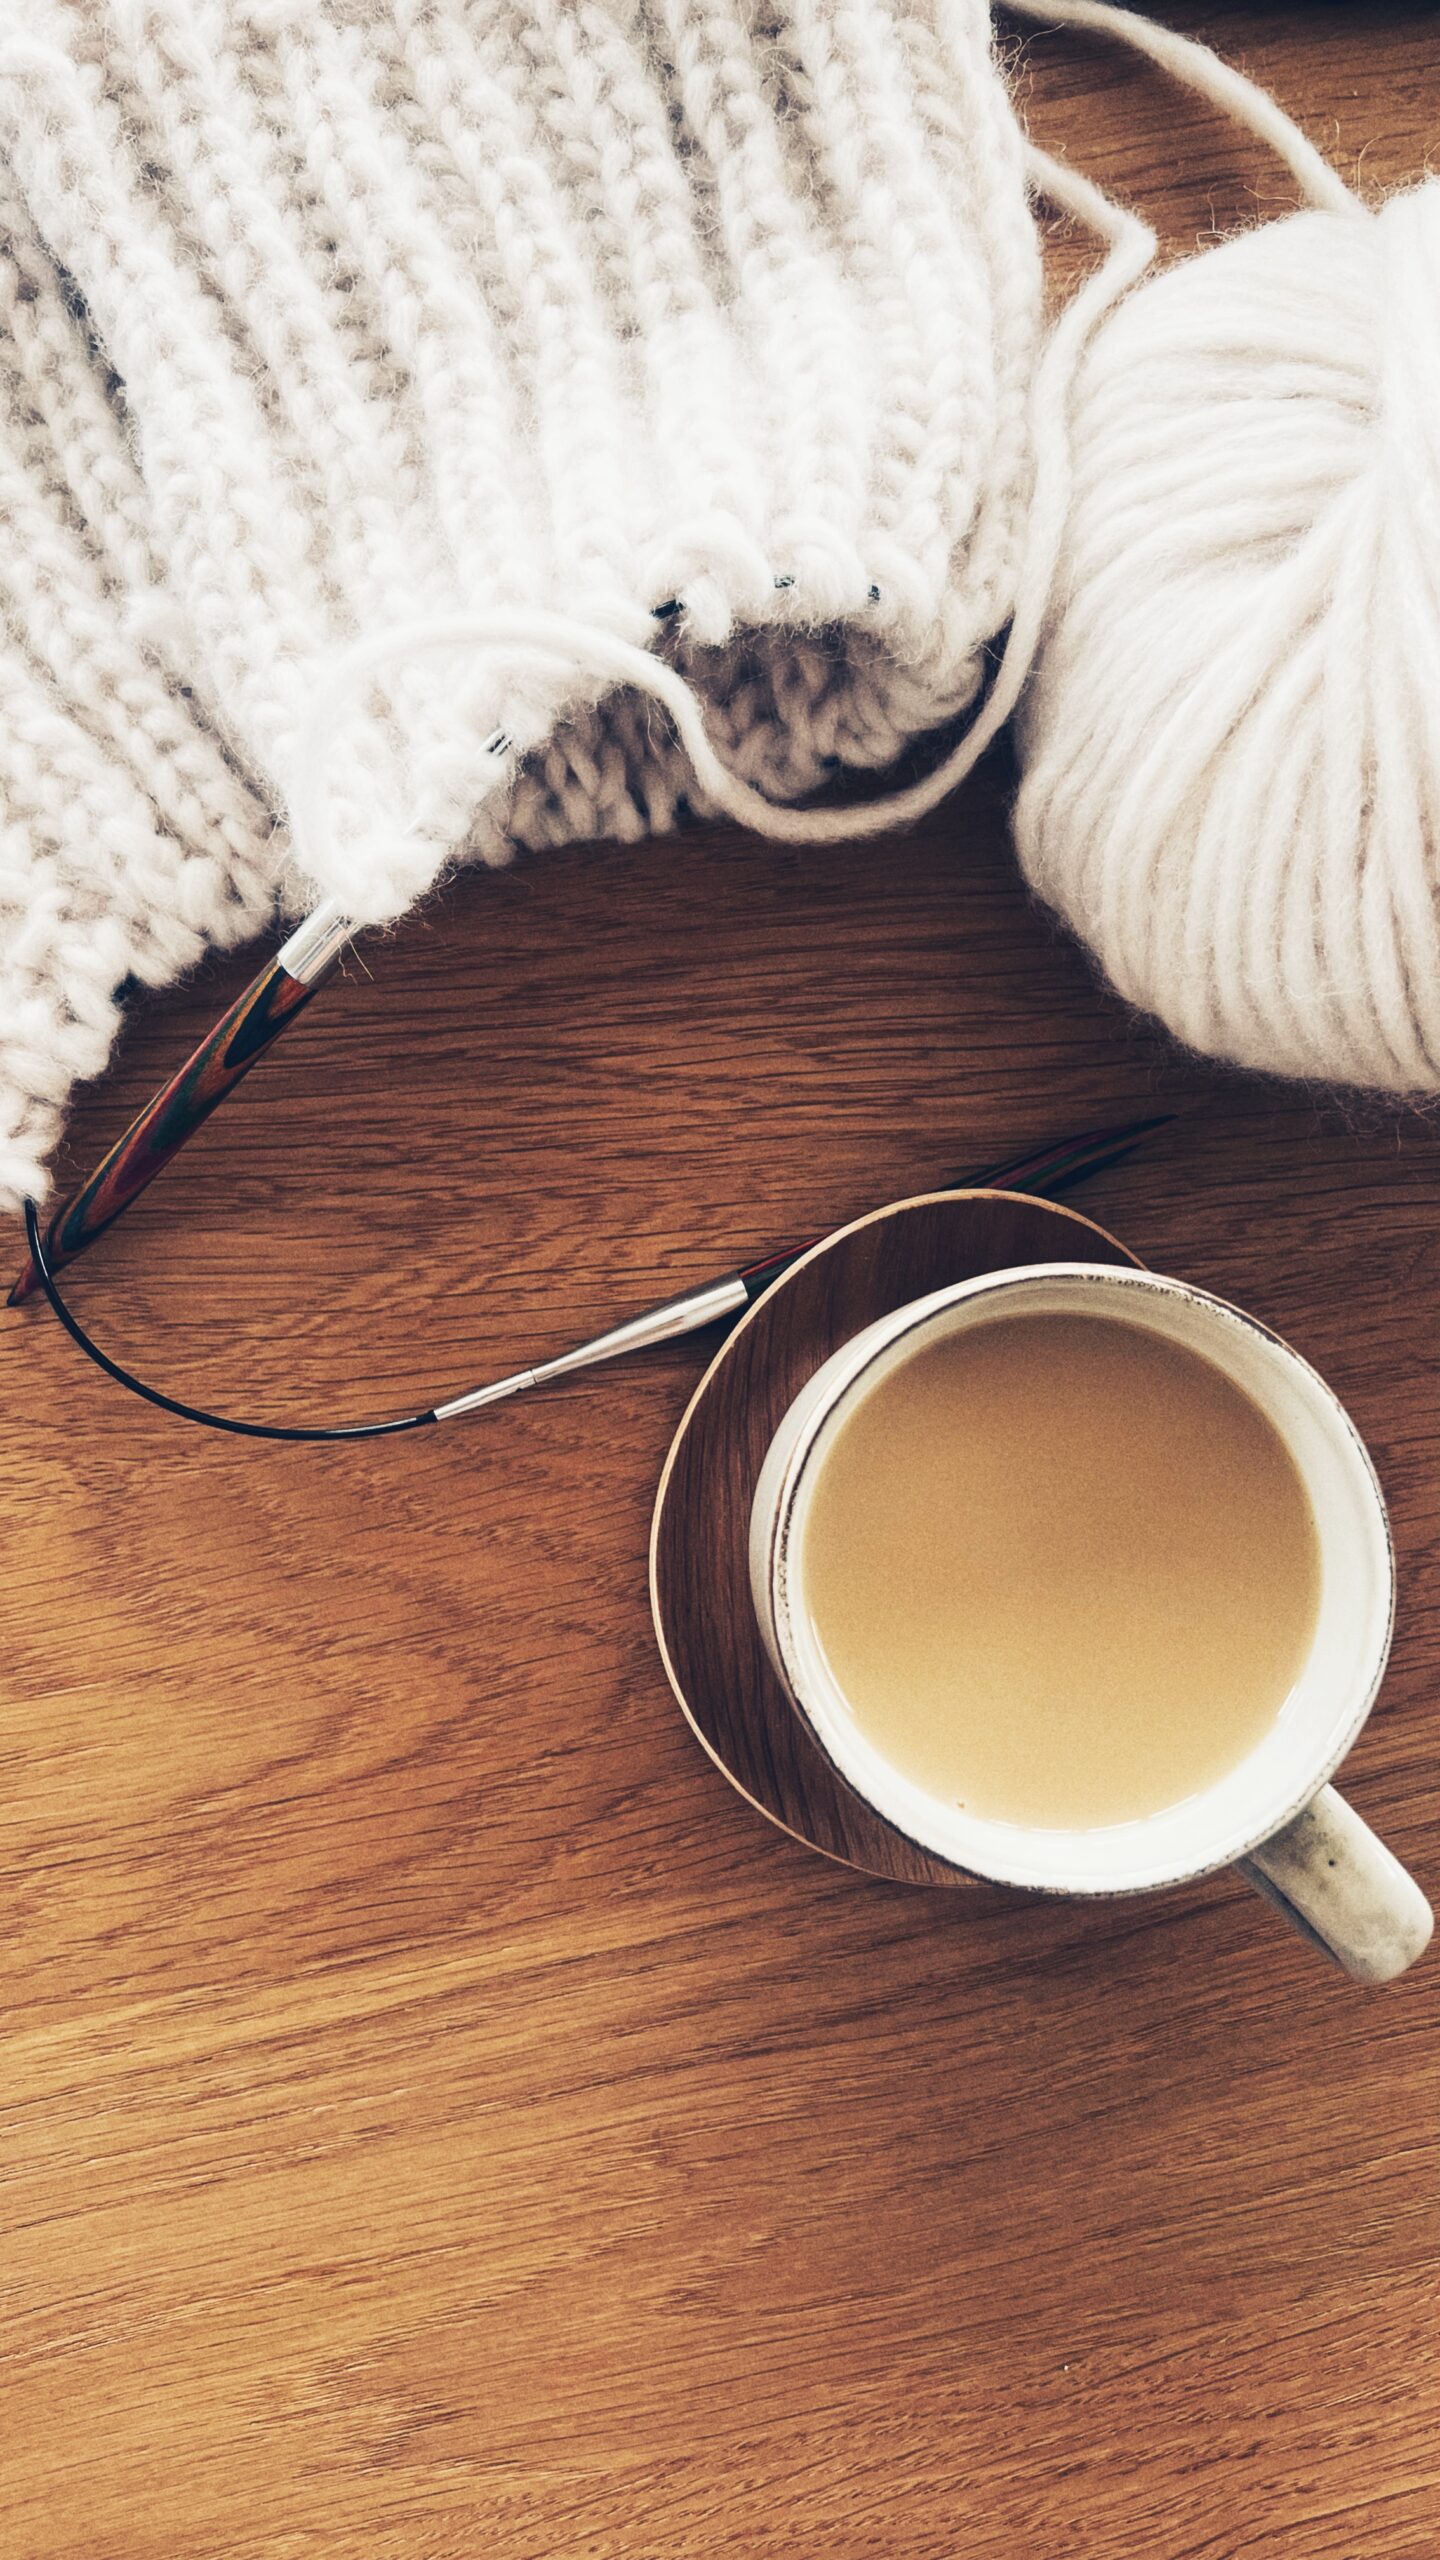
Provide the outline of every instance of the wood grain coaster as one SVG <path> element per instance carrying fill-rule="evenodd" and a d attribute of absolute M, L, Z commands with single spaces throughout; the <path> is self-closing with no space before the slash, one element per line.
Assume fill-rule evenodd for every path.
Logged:
<path fill-rule="evenodd" d="M 975 1879 L 917 1846 L 861 1800 L 833 1768 L 791 1707 L 764 1650 L 754 1615 L 748 1576 L 748 1529 L 754 1490 L 767 1448 L 788 1406 L 808 1378 L 841 1344 L 879 1317 L 937 1288 L 999 1269 L 1060 1260 L 1139 1265 L 1138 1258 L 1096 1224 L 1059 1205 L 999 1191 L 962 1191 L 922 1196 L 875 1211 L 815 1245 L 739 1322 L 706 1372 L 675 1435 L 660 1481 L 651 1538 L 651 1601 L 662 1660 L 680 1705 L 701 1742 L 733 1785 L 770 1819 L 805 1844 L 845 1864 L 892 1881 L 967 1887 Z"/>

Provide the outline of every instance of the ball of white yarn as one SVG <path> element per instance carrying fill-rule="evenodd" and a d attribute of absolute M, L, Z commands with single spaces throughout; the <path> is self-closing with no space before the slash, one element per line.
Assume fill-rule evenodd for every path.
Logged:
<path fill-rule="evenodd" d="M 1256 1068 L 1400 1091 L 1440 1087 L 1440 183 L 1431 181 L 1371 212 L 1313 210 L 1238 238 L 1165 274 L 1119 306 L 1094 338 L 1074 388 L 1070 424 L 1073 485 L 1067 532 L 1022 727 L 1017 839 L 1027 877 L 1093 948 L 1117 989 L 1195 1047 Z"/>

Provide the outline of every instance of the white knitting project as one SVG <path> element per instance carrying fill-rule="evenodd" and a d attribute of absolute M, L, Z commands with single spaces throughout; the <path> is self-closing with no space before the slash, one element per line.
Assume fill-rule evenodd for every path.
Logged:
<path fill-rule="evenodd" d="M 684 667 L 722 765 L 776 802 L 803 796 L 835 765 L 877 767 L 973 701 L 987 643 L 1013 613 L 1032 470 L 1027 409 L 1039 344 L 1040 268 L 1018 137 L 981 0 L 235 0 L 31 0 L 0 20 L 0 468 L 6 529 L 0 561 L 0 1203 L 39 1193 L 70 1084 L 105 1065 L 123 981 L 167 984 L 201 955 L 329 892 L 361 923 L 397 916 L 458 856 L 663 830 L 703 792 L 650 702 L 615 679 L 637 647 Z M 537 615 L 596 636 L 568 653 Z M 328 706 L 324 773 L 316 773 L 315 703 Z"/>

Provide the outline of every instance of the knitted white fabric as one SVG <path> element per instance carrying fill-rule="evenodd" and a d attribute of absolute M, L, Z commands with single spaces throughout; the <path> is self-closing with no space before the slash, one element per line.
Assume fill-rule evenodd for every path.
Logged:
<path fill-rule="evenodd" d="M 876 767 L 972 702 L 988 642 L 1014 610 L 1032 471 L 1027 412 L 1039 341 L 1039 260 L 1016 131 L 981 0 L 217 0 L 32 0 L 0 19 L 0 503 L 0 1202 L 38 1193 L 70 1083 L 104 1065 L 124 980 L 167 983 L 201 954 L 330 892 L 362 923 L 398 915 L 458 855 L 668 828 L 697 786 L 653 705 L 615 680 L 638 645 L 685 668 L 720 763 L 776 801 L 804 795 L 837 764 Z M 536 613 L 598 635 L 588 652 L 553 646 Z M 320 776 L 306 719 L 321 697 L 335 732 Z M 451 628 L 449 647 L 389 650 L 389 635 Z M 321 793 L 326 813 L 293 842 L 295 812 Z"/>

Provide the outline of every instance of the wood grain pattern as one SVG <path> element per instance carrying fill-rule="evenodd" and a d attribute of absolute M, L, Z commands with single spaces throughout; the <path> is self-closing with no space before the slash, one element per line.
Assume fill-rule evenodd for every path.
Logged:
<path fill-rule="evenodd" d="M 22 2560 L 983 2560 L 1432 2560 L 1440 2502 L 1435 2079 L 1440 1963 L 1373 1997 L 1332 1976 L 1229 1877 L 1125 1909 L 1038 1906 L 868 1882 L 793 1845 L 740 1802 L 685 1731 L 654 1653 L 644 1565 L 659 1465 L 700 1370 L 690 1346 L 387 1448 L 252 1449 L 190 1433 L 126 1402 L 32 1308 L 0 1318 L 0 1873 L 0 2551 Z M 670 845 L 575 851 L 459 882 L 425 915 L 364 950 L 72 1279 L 77 1305 L 116 1347 L 191 1395 L 344 1418 L 462 1388 L 685 1283 L 1056 1131 L 1171 1107 L 1180 1119 L 1082 1204 L 1141 1253 L 1255 1307 L 1333 1378 L 1375 1451 L 1398 1532 L 1402 1608 L 1392 1674 L 1346 1787 L 1433 1894 L 1440 1886 L 1437 1124 L 1210 1071 L 1129 1018 L 1026 902 L 1008 855 L 1000 765 L 907 841 L 798 856 L 713 831 Z M 1418 173 L 1437 118 L 1434 11 L 1311 4 L 1170 12 L 1233 46 L 1378 186 Z M 1098 48 L 1047 36 L 1026 45 L 1022 72 L 1042 135 L 1162 214 L 1172 243 L 1284 196 L 1256 155 Z M 253 971 L 252 953 L 135 1012 L 117 1070 L 77 1114 L 68 1168 L 80 1175 Z"/>
<path fill-rule="evenodd" d="M 55 1272 L 86 1249 L 133 1202 L 251 1070 L 270 1044 L 316 994 L 318 981 L 293 978 L 276 958 L 263 968 L 153 1098 L 149 1099 L 77 1191 L 61 1199 L 51 1212 L 43 1237 L 47 1266 Z M 24 1303 L 40 1289 L 40 1275 L 28 1256 L 6 1302 L 12 1306 Z"/>
<path fill-rule="evenodd" d="M 1036 1261 L 1133 1262 L 1123 1246 L 1072 1208 L 980 1190 L 927 1196 L 871 1213 L 814 1250 L 737 1324 L 696 1389 L 663 1468 L 651 1538 L 651 1597 L 663 1659 L 680 1703 L 708 1752 L 750 1803 L 806 1845 L 873 1875 L 918 1885 L 975 1887 L 975 1878 L 917 1846 L 852 1791 L 793 1712 L 765 1652 L 750 1600 L 748 1552 L 750 1511 L 765 1454 L 793 1399 L 832 1353 L 879 1317 L 955 1281 Z"/>

